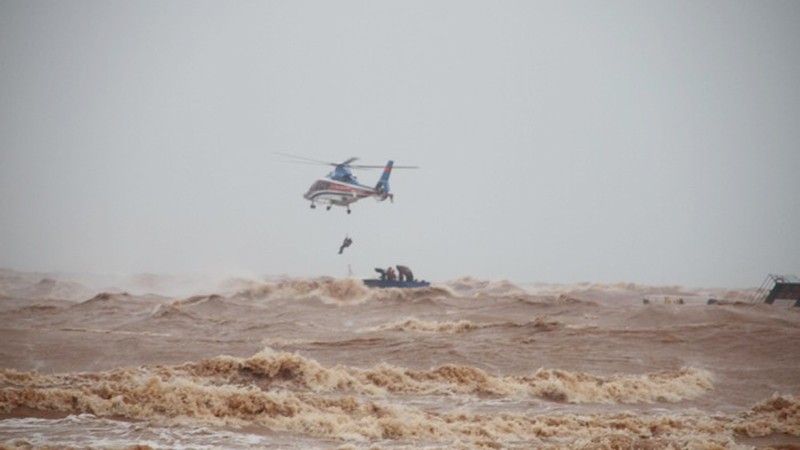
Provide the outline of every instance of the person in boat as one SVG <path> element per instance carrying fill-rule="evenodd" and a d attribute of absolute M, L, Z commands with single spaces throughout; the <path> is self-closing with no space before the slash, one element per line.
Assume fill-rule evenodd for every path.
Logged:
<path fill-rule="evenodd" d="M 397 270 L 399 278 L 399 282 L 400 281 L 414 282 L 413 272 L 407 266 L 401 265 L 396 265 Z"/>
<path fill-rule="evenodd" d="M 386 273 L 386 279 L 390 281 L 394 281 L 397 279 L 396 274 L 393 267 L 392 268 L 391 266 L 387 268 Z"/>
<path fill-rule="evenodd" d="M 344 249 L 350 246 L 352 243 L 353 242 L 351 238 L 347 237 L 346 237 L 341 245 L 338 253 L 341 254 L 342 254 Z"/>
<path fill-rule="evenodd" d="M 386 270 L 385 270 L 381 268 L 375 268 L 374 270 L 380 274 L 380 279 L 381 281 L 385 281 L 387 279 L 387 275 Z"/>

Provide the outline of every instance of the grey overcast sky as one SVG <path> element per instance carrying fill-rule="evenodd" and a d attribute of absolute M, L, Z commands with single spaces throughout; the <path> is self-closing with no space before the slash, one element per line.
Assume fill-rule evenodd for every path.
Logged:
<path fill-rule="evenodd" d="M 0 6 L 0 267 L 26 271 L 319 276 L 374 276 L 373 267 L 405 263 L 421 278 L 439 281 L 465 276 L 521 282 L 627 282 L 713 287 L 756 287 L 768 273 L 800 274 L 800 1 L 436 1 L 1 1 Z M 358 155 L 363 163 L 420 165 L 421 169 L 393 172 L 394 204 L 362 200 L 348 217 L 343 208 L 311 210 L 301 194 L 328 168 L 284 163 L 275 151 L 334 162 Z M 348 233 L 354 245 L 338 256 L 338 246 Z M 380 173 L 361 172 L 359 180 L 373 185 Z"/>

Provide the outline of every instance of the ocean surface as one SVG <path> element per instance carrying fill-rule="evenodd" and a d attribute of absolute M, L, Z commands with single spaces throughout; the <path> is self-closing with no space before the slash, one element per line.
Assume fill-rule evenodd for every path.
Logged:
<path fill-rule="evenodd" d="M 0 270 L 0 448 L 382 449 L 499 448 L 520 449 L 800 449 L 800 308 L 751 303 L 755 289 L 727 290 L 627 284 L 522 284 L 461 278 L 414 290 L 369 290 L 357 279 L 232 278 L 217 280 L 146 275 L 130 276 L 46 275 Z"/>

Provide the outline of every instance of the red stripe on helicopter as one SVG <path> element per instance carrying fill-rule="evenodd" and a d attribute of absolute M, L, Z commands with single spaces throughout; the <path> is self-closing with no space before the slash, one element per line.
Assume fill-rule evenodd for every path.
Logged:
<path fill-rule="evenodd" d="M 332 182 L 328 188 L 331 190 L 345 192 L 351 192 L 372 193 L 372 191 L 360 188 L 344 185 L 333 183 Z"/>

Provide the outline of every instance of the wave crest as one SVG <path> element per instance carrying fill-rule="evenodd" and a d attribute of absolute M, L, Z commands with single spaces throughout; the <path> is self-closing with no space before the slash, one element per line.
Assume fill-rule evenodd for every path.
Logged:
<path fill-rule="evenodd" d="M 449 281 L 445 284 L 457 293 L 464 295 L 477 297 L 494 296 L 504 296 L 526 294 L 525 290 L 507 280 L 479 280 L 468 276 Z"/>
<path fill-rule="evenodd" d="M 564 324 L 548 316 L 536 316 L 532 320 L 523 323 L 511 322 L 495 322 L 477 323 L 464 319 L 455 322 L 439 321 L 426 321 L 411 317 L 400 321 L 382 324 L 368 329 L 366 331 L 374 332 L 391 330 L 392 331 L 405 331 L 435 333 L 460 333 L 489 328 L 502 327 L 526 327 L 536 331 L 550 331 L 563 328 Z"/>
<path fill-rule="evenodd" d="M 366 331 L 382 331 L 386 330 L 426 332 L 435 333 L 459 333 L 489 327 L 493 324 L 477 324 L 467 320 L 462 320 L 455 322 L 424 321 L 413 317 L 405 320 L 384 324 L 371 328 Z"/>
<path fill-rule="evenodd" d="M 344 279 L 322 278 L 320 279 L 289 279 L 271 283 L 254 283 L 250 286 L 237 292 L 231 298 L 247 300 L 279 299 L 290 300 L 299 300 L 316 299 L 328 303 L 338 304 L 347 303 L 361 303 L 369 297 L 370 290 L 358 279 Z"/>
<path fill-rule="evenodd" d="M 180 366 L 179 369 L 186 370 L 196 376 L 213 378 L 241 384 L 248 384 L 255 382 L 264 387 L 281 384 L 297 388 L 302 388 L 317 392 L 337 390 L 354 389 L 366 390 L 345 370 L 341 368 L 326 368 L 313 359 L 305 358 L 295 353 L 279 352 L 267 348 L 247 359 L 226 356 L 222 356 Z"/>
<path fill-rule="evenodd" d="M 370 289 L 359 279 L 343 279 L 321 278 L 319 279 L 290 279 L 266 283 L 253 283 L 246 288 L 239 291 L 230 298 L 242 300 L 290 300 L 294 301 L 317 300 L 327 304 L 344 305 L 352 305 L 361 304 L 368 301 L 416 301 L 439 297 L 456 297 L 456 293 L 446 286 L 433 286 L 411 289 L 392 288 L 382 289 Z"/>
<path fill-rule="evenodd" d="M 671 402 L 695 398 L 713 388 L 709 372 L 693 368 L 639 375 L 598 376 L 555 369 L 540 370 L 528 376 L 499 376 L 475 367 L 448 364 L 429 370 L 416 371 L 385 364 L 368 369 L 349 367 L 329 367 L 299 355 L 266 349 L 248 358 L 221 356 L 178 366 L 161 366 L 122 369 L 107 372 L 51 375 L 0 370 L 0 410 L 7 413 L 19 407 L 150 421 L 167 424 L 194 423 L 241 426 L 255 423 L 279 431 L 352 440 L 383 439 L 403 439 L 451 442 L 458 440 L 479 446 L 490 446 L 522 440 L 541 444 L 540 439 L 579 441 L 596 448 L 611 448 L 596 439 L 633 443 L 642 438 L 660 439 L 667 443 L 689 430 L 702 430 L 697 439 L 731 444 L 733 431 L 754 436 L 772 433 L 797 433 L 800 403 L 792 397 L 777 397 L 754 407 L 749 415 L 731 419 L 704 416 L 702 427 L 695 417 L 661 415 L 641 416 L 633 413 L 584 415 L 529 415 L 522 413 L 485 414 L 462 412 L 428 412 L 413 406 L 392 404 L 386 397 L 397 394 L 434 395 L 486 395 L 517 399 L 536 397 L 549 401 L 578 403 L 591 402 L 608 403 Z"/>

